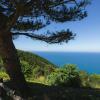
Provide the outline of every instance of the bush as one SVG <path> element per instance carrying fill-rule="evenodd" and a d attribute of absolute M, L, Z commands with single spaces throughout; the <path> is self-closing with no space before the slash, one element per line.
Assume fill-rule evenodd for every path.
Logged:
<path fill-rule="evenodd" d="M 65 79 L 61 79 L 65 77 L 63 77 L 63 73 L 58 72 L 60 71 L 54 71 L 56 72 L 53 72 L 49 75 L 48 75 L 47 79 L 47 83 L 51 85 L 59 85 L 64 82 L 62 81 Z M 61 76 L 61 74 L 62 74 L 62 75 Z"/>
<path fill-rule="evenodd" d="M 67 65 L 66 65 L 61 68 L 60 68 L 56 70 L 54 70 L 56 71 L 52 73 L 48 76 L 47 80 L 50 85 L 59 85 L 71 87 L 80 87 L 81 85 L 81 80 L 79 74 L 79 72 L 76 66 L 71 64 Z"/>
<path fill-rule="evenodd" d="M 90 84 L 92 88 L 100 88 L 100 75 L 98 74 L 99 75 L 95 74 L 91 74 L 93 75 L 90 75 Z"/>
<path fill-rule="evenodd" d="M 44 68 L 45 67 L 41 67 L 37 65 L 34 67 L 32 74 L 33 72 L 33 77 L 35 78 L 39 78 L 40 76 L 44 76 L 45 71 Z"/>
<path fill-rule="evenodd" d="M 32 66 L 30 66 L 28 62 L 24 61 L 21 61 L 21 65 L 22 71 L 24 74 L 24 75 L 26 78 L 30 78 L 32 75 Z"/>
<path fill-rule="evenodd" d="M 64 70 L 67 75 L 67 82 L 66 82 L 68 86 L 75 87 L 80 87 L 81 85 L 81 81 L 79 73 L 79 71 L 76 65 L 68 64 L 70 65 L 65 65 L 64 68 Z"/>
<path fill-rule="evenodd" d="M 81 71 L 79 72 L 82 84 L 83 87 L 91 87 L 90 84 L 90 75 L 85 71 Z"/>

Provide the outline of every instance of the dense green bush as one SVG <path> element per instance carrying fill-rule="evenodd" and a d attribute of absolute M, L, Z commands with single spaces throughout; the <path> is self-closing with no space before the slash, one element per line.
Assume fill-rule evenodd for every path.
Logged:
<path fill-rule="evenodd" d="M 81 80 L 79 74 L 79 72 L 76 66 L 71 64 L 67 65 L 66 65 L 61 68 L 56 69 L 55 71 L 48 76 L 47 80 L 49 84 L 54 85 L 60 85 L 72 87 L 80 87 L 81 85 Z"/>
<path fill-rule="evenodd" d="M 47 79 L 47 83 L 51 85 L 59 85 L 63 83 L 64 79 L 64 74 L 59 71 L 60 70 L 56 70 L 53 72 L 49 75 L 48 75 Z M 66 77 L 65 76 L 65 78 L 66 78 Z"/>
<path fill-rule="evenodd" d="M 76 87 L 80 87 L 81 85 L 81 80 L 79 75 L 79 71 L 76 65 L 68 64 L 70 65 L 65 65 L 64 68 L 64 70 L 67 75 L 67 85 L 69 86 Z"/>

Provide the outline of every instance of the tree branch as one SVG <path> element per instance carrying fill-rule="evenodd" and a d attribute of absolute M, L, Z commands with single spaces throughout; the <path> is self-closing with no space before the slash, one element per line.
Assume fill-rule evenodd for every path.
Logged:
<path fill-rule="evenodd" d="M 27 33 L 20 33 L 18 32 L 16 33 L 11 34 L 14 36 L 17 35 L 23 35 L 29 37 L 33 39 L 43 40 L 44 42 L 45 39 L 46 38 L 40 35 L 31 34 Z"/>
<path fill-rule="evenodd" d="M 54 43 L 58 43 L 67 42 L 72 39 L 74 39 L 75 35 L 75 33 L 74 35 L 71 31 L 67 30 L 68 31 L 63 31 L 55 33 L 51 33 L 51 35 L 40 35 L 34 34 L 30 33 L 32 34 L 28 33 L 21 33 L 17 32 L 12 34 L 13 36 L 18 35 L 23 35 L 29 37 L 33 39 L 44 41 L 51 44 Z"/>

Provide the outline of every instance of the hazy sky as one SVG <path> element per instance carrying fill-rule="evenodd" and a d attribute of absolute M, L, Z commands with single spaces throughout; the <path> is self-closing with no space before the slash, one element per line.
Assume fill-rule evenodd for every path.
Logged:
<path fill-rule="evenodd" d="M 74 51 L 91 52 L 100 52 L 100 10 L 99 12 L 100 8 L 100 0 L 92 0 L 92 4 L 88 6 L 86 10 L 88 11 L 88 18 L 87 16 L 84 20 L 73 22 L 69 22 L 61 24 L 59 23 L 56 24 L 54 23 L 46 28 L 45 31 L 46 29 L 53 30 L 58 30 L 70 28 L 73 32 L 77 34 L 75 38 L 75 40 L 72 40 L 67 43 L 61 44 L 63 45 L 56 44 L 56 45 L 54 44 L 50 45 L 44 42 L 38 41 L 33 41 L 32 39 L 23 37 L 17 38 L 19 39 L 14 40 L 14 43 L 17 49 L 27 50 L 32 51 Z M 40 29 L 40 33 L 44 32 L 43 28 L 41 31 Z"/>

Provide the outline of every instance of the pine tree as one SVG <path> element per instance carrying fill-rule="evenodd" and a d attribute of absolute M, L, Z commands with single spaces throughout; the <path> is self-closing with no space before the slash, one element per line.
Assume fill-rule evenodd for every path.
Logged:
<path fill-rule="evenodd" d="M 23 74 L 22 74 L 20 62 L 18 57 L 16 49 L 13 43 L 13 39 L 14 37 L 18 37 L 19 35 L 23 35 L 31 38 L 35 40 L 39 40 L 44 41 L 51 44 L 52 43 L 58 43 L 67 42 L 72 39 L 74 38 L 75 34 L 71 31 L 69 29 L 56 32 L 47 31 L 47 34 L 36 34 L 35 31 L 44 28 L 48 25 L 49 25 L 53 22 L 58 23 L 58 22 L 62 23 L 70 21 L 74 21 L 81 20 L 87 16 L 87 14 L 85 10 L 86 5 L 87 7 L 88 1 L 86 0 L 0 0 L 0 54 L 2 58 L 6 71 L 10 77 L 11 81 L 14 85 L 17 88 L 21 90 L 27 87 L 27 85 Z"/>

